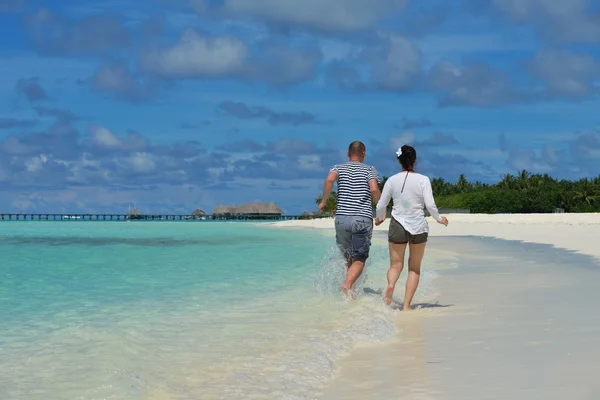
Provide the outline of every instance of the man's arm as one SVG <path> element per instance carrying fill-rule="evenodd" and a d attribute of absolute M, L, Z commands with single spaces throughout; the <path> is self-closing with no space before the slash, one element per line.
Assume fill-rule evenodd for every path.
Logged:
<path fill-rule="evenodd" d="M 376 216 L 378 220 L 382 222 L 386 219 L 387 209 L 392 196 L 391 189 L 391 181 L 388 179 L 384 186 L 382 194 L 377 204 L 376 209 Z"/>
<path fill-rule="evenodd" d="M 332 170 L 333 171 L 330 171 L 324 182 L 323 186 L 323 190 L 321 203 L 318 208 L 322 211 L 325 206 L 333 188 L 334 184 L 336 181 L 338 177 L 338 173 L 336 171 Z"/>
<path fill-rule="evenodd" d="M 369 175 L 368 177 L 369 181 L 369 187 L 371 192 L 374 205 L 378 203 L 381 196 L 381 193 L 379 189 L 379 176 L 375 167 L 370 166 Z"/>
<path fill-rule="evenodd" d="M 379 202 L 381 195 L 379 188 L 378 180 L 377 179 L 373 179 L 369 181 L 369 185 L 373 200 L 373 202 L 375 205 Z"/>

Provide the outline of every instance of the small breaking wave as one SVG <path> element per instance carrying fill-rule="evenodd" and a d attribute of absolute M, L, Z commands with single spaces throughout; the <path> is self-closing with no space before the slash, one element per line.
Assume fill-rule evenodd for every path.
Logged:
<path fill-rule="evenodd" d="M 303 337 L 292 338 L 287 345 L 268 356 L 264 355 L 258 356 L 252 361 L 239 366 L 237 370 L 228 380 L 228 384 L 220 387 L 222 399 L 298 399 L 315 399 L 334 373 L 340 359 L 349 354 L 354 347 L 365 344 L 381 343 L 393 337 L 396 333 L 396 327 L 394 323 L 394 310 L 384 306 L 382 302 L 372 297 L 363 297 L 352 303 L 347 303 L 340 296 L 336 299 L 330 297 L 328 306 L 336 308 L 339 312 L 336 318 L 339 328 L 329 332 L 325 331 Z M 302 335 L 300 326 L 297 334 Z"/>

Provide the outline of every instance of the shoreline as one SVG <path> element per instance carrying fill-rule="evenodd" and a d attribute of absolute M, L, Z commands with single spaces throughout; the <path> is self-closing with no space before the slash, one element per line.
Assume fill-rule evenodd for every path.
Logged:
<path fill-rule="evenodd" d="M 432 245 L 424 260 L 424 266 L 433 261 L 438 293 L 436 300 L 453 306 L 396 313 L 398 334 L 392 343 L 367 347 L 359 346 L 340 361 L 322 399 L 402 398 L 419 399 L 513 398 L 518 399 L 541 398 L 598 398 L 600 391 L 593 374 L 600 351 L 600 315 L 594 309 L 600 302 L 600 249 L 595 244 L 600 228 L 600 213 L 594 214 L 548 214 L 508 215 L 448 214 L 449 226 L 445 227 L 428 218 Z M 282 221 L 270 225 L 279 228 L 330 230 L 328 236 L 333 234 L 333 218 L 328 220 Z M 384 241 L 389 220 L 374 229 L 373 241 Z M 407 273 L 403 271 L 398 288 L 403 285 Z M 403 290 L 397 290 L 395 301 L 401 300 Z"/>
<path fill-rule="evenodd" d="M 592 256 L 600 260 L 600 247 L 596 246 L 592 238 L 600 233 L 600 213 L 576 213 L 570 214 L 447 214 L 449 221 L 448 227 L 442 226 L 430 217 L 426 218 L 429 225 L 431 237 L 442 236 L 464 236 L 487 237 L 509 240 L 514 240 L 531 243 L 549 244 L 557 248 L 578 252 Z M 334 231 L 333 218 L 326 219 L 281 221 L 262 224 L 277 228 L 322 229 Z M 374 226 L 374 232 L 387 232 L 389 224 L 389 216 L 384 223 L 379 226 Z"/>

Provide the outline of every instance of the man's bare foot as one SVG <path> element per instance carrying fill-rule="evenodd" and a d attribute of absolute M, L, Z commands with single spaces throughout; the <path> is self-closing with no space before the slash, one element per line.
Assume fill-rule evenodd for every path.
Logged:
<path fill-rule="evenodd" d="M 353 300 L 355 297 L 355 292 L 351 289 L 353 288 L 347 287 L 345 284 L 341 289 L 343 293 L 348 300 Z"/>
<path fill-rule="evenodd" d="M 384 302 L 388 305 L 390 305 L 391 304 L 393 300 L 393 296 L 394 288 L 393 286 L 388 286 L 386 292 L 385 291 Z"/>

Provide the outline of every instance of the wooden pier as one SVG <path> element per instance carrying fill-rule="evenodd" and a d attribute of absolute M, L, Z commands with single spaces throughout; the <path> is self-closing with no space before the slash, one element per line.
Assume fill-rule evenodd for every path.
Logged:
<path fill-rule="evenodd" d="M 276 214 L 243 214 L 221 215 L 210 215 L 200 216 L 180 214 L 74 214 L 36 213 L 7 213 L 5 214 L 0 214 L 0 221 L 210 221 L 220 220 L 225 221 L 277 221 L 322 218 L 326 218 L 329 216 L 282 215 Z"/>

